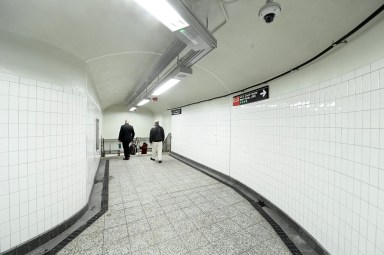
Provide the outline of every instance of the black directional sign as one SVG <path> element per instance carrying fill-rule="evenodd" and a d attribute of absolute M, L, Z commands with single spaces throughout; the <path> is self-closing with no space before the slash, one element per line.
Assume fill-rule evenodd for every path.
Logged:
<path fill-rule="evenodd" d="M 255 102 L 270 98 L 269 97 L 269 86 L 264 86 L 266 87 L 259 88 L 255 90 L 244 93 L 233 97 L 233 106 L 237 106 Z"/>
<path fill-rule="evenodd" d="M 181 108 L 177 108 L 179 109 L 172 109 L 171 111 L 171 115 L 178 115 L 182 113 L 182 112 Z"/>

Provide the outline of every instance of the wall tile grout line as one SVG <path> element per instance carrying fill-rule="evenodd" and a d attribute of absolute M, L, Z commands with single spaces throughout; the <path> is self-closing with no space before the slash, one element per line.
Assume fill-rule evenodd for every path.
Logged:
<path fill-rule="evenodd" d="M 8 152 L 10 148 L 9 141 L 10 134 L 9 127 L 10 125 L 9 121 L 10 117 L 8 113 L 8 128 L 7 132 L 8 142 Z M 8 96 L 7 94 L 8 100 L 8 112 L 10 109 L 10 82 L 8 82 Z M 12 183 L 8 182 L 9 194 L 9 207 L 10 209 L 11 201 L 11 184 Z M 8 179 L 10 179 L 10 175 L 9 158 L 8 160 L 8 165 L 7 163 L 8 171 Z M 10 220 L 12 216 L 11 214 L 11 210 L 9 210 L 9 218 Z M 9 236 L 11 239 L 11 232 L 9 232 Z M 9 224 L 10 226 L 10 221 Z"/>

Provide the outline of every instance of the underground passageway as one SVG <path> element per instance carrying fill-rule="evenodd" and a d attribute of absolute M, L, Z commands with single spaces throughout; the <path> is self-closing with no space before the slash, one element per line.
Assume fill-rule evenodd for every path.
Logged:
<path fill-rule="evenodd" d="M 384 0 L 353 1 L 349 0 L 216 0 L 85 0 L 79 1 L 25 0 L 1 0 L 0 5 L 0 255 L 93 254 L 231 254 L 384 255 Z M 139 153 L 145 141 L 149 154 L 156 146 L 147 139 L 156 124 L 164 129 L 163 151 L 168 153 L 160 164 Z M 139 151 L 128 160 L 121 159 L 131 137 Z M 119 131 L 126 121 L 135 130 L 119 144 Z M 152 140 L 160 147 L 163 137 Z"/>
<path fill-rule="evenodd" d="M 231 188 L 169 156 L 165 154 L 162 165 L 157 163 L 144 156 L 131 157 L 128 162 L 121 159 L 112 159 L 109 163 L 109 210 L 99 219 L 61 250 L 57 254 L 198 254 L 288 254 L 292 254 L 267 221 L 256 211 L 248 201 Z"/>

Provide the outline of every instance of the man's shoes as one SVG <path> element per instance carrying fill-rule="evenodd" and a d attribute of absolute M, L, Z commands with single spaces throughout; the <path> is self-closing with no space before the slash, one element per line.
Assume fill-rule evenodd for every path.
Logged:
<path fill-rule="evenodd" d="M 158 160 L 158 163 L 162 163 L 161 159 L 159 162 Z"/>
<path fill-rule="evenodd" d="M 126 157 L 125 156 L 124 160 L 129 160 L 129 156 L 128 158 Z"/>
<path fill-rule="evenodd" d="M 151 158 L 149 159 L 154 161 L 156 160 L 151 157 Z"/>

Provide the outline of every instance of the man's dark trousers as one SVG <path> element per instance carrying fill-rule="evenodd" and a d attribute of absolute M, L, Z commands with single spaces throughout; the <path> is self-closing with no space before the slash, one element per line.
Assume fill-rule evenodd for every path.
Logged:
<path fill-rule="evenodd" d="M 126 159 L 129 159 L 130 158 L 129 147 L 130 142 L 124 142 L 123 140 L 122 144 L 123 142 L 124 155 Z"/>

